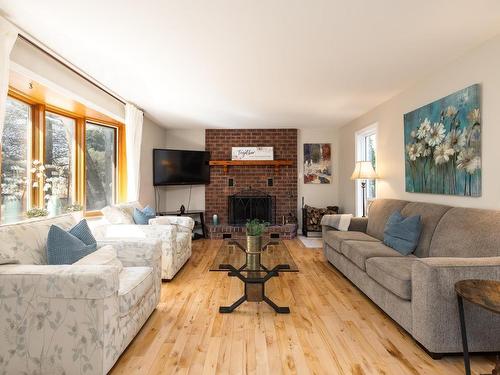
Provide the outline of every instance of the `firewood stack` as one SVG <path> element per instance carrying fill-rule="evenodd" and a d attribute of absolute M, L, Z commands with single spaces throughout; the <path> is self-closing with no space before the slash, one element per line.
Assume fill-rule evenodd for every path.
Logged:
<path fill-rule="evenodd" d="M 328 214 L 339 214 L 339 206 L 328 206 L 325 208 L 318 208 L 305 205 L 304 207 L 306 215 L 305 222 L 307 227 L 306 230 L 309 231 L 321 231 L 321 225 L 320 225 L 323 215 Z"/>

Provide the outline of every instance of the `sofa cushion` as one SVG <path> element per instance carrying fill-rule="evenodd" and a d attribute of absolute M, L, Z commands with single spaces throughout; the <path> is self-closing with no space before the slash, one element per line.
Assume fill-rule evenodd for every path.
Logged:
<path fill-rule="evenodd" d="M 120 272 L 119 279 L 119 288 L 118 293 L 120 316 L 125 316 L 133 309 L 140 304 L 147 291 L 153 287 L 153 269 L 150 267 L 126 267 Z"/>
<path fill-rule="evenodd" d="M 133 217 L 132 218 L 133 212 L 133 208 L 131 214 L 126 210 L 116 206 L 105 206 L 101 211 L 107 221 L 112 224 L 134 224 Z"/>
<path fill-rule="evenodd" d="M 428 257 L 430 244 L 432 237 L 439 222 L 445 213 L 453 207 L 443 205 L 417 202 L 410 202 L 401 210 L 401 214 L 406 217 L 417 215 L 421 216 L 422 229 L 417 247 L 413 253 L 416 257 Z"/>
<path fill-rule="evenodd" d="M 49 229 L 52 225 L 57 225 L 62 228 L 67 230 L 75 224 L 75 220 L 72 215 L 69 214 L 50 218 L 36 219 L 14 224 L 9 224 L 0 226 L 0 253 L 2 257 L 14 260 L 21 264 L 25 264 L 40 265 L 47 264 L 47 253 L 46 246 Z"/>
<path fill-rule="evenodd" d="M 150 219 L 155 219 L 156 215 L 153 209 L 148 206 L 143 209 L 143 210 L 136 208 L 134 208 L 133 213 L 133 219 L 135 223 L 135 224 L 142 225 L 148 225 Z"/>
<path fill-rule="evenodd" d="M 422 228 L 420 215 L 411 216 L 406 218 L 402 216 L 400 212 L 396 211 L 388 219 L 384 232 L 384 244 L 394 249 L 404 255 L 409 255 L 416 249 Z"/>
<path fill-rule="evenodd" d="M 366 260 L 366 271 L 369 276 L 381 285 L 396 295 L 406 300 L 411 300 L 411 274 L 412 264 L 420 259 L 412 255 L 404 257 L 374 257 Z"/>
<path fill-rule="evenodd" d="M 57 265 L 72 264 L 96 250 L 96 244 L 86 245 L 84 242 L 74 235 L 55 225 L 52 225 L 49 231 L 47 241 L 47 260 L 49 265 Z"/>
<path fill-rule="evenodd" d="M 87 220 L 83 219 L 77 224 L 71 228 L 68 232 L 79 239 L 86 245 L 96 245 L 96 240 L 93 235 L 88 225 Z"/>
<path fill-rule="evenodd" d="M 121 210 L 131 217 L 132 217 L 134 209 L 135 208 L 142 209 L 142 205 L 138 201 L 134 201 L 132 202 L 120 203 L 113 206 Z"/>
<path fill-rule="evenodd" d="M 386 223 L 390 215 L 395 211 L 401 211 L 408 203 L 407 201 L 392 199 L 376 199 L 369 205 L 368 220 L 367 229 L 366 233 L 371 236 L 376 238 L 382 241 L 384 236 L 384 231 Z"/>
<path fill-rule="evenodd" d="M 342 254 L 364 271 L 366 271 L 366 260 L 373 257 L 403 257 L 400 253 L 380 242 L 366 241 L 343 241 L 341 249 Z"/>
<path fill-rule="evenodd" d="M 118 268 L 120 272 L 123 270 L 123 266 L 122 262 L 118 258 L 116 249 L 111 245 L 107 245 L 102 247 L 73 263 L 75 265 L 107 265 L 114 266 Z"/>
<path fill-rule="evenodd" d="M 324 234 L 323 239 L 328 245 L 338 252 L 341 252 L 341 246 L 342 242 L 347 240 L 364 241 L 368 241 L 379 242 L 379 240 L 372 237 L 363 232 L 351 231 L 345 231 L 347 232 L 333 230 L 329 230 Z"/>
<path fill-rule="evenodd" d="M 452 208 L 445 213 L 437 226 L 431 241 L 429 253 L 429 257 L 487 257 L 500 256 L 500 211 L 482 209 L 462 208 Z"/>

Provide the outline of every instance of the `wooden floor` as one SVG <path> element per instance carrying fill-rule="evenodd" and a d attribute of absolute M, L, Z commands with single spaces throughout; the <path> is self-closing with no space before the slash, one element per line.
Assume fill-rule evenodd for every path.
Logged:
<path fill-rule="evenodd" d="M 300 269 L 299 273 L 284 274 L 266 284 L 268 294 L 278 303 L 290 306 L 291 315 L 277 315 L 265 304 L 245 303 L 233 314 L 218 314 L 218 306 L 230 304 L 242 295 L 242 283 L 222 272 L 209 272 L 208 269 L 220 245 L 219 241 L 194 241 L 192 257 L 171 283 L 163 283 L 161 303 L 112 370 L 113 374 L 280 374 L 464 374 L 462 357 L 448 357 L 434 362 L 408 335 L 326 261 L 320 249 L 307 249 L 297 240 L 285 241 Z M 472 360 L 474 374 L 491 373 L 494 359 L 474 356 Z"/>

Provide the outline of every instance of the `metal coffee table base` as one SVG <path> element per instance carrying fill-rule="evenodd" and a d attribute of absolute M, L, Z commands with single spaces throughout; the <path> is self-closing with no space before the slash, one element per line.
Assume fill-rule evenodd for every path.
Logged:
<path fill-rule="evenodd" d="M 262 271 L 254 272 L 248 271 L 246 277 L 241 272 L 246 269 L 246 264 L 239 269 L 229 264 L 220 264 L 219 269 L 229 270 L 228 276 L 237 277 L 244 283 L 245 288 L 244 295 L 230 306 L 222 306 L 218 309 L 220 313 L 231 313 L 245 301 L 254 302 L 265 302 L 274 309 L 277 313 L 284 314 L 290 313 L 289 307 L 282 307 L 278 306 L 270 299 L 265 294 L 265 283 L 273 277 L 279 276 L 279 270 L 289 270 L 291 266 L 284 264 L 278 265 L 270 270 L 261 265 Z M 263 272 L 267 274 L 263 277 L 258 277 Z"/>

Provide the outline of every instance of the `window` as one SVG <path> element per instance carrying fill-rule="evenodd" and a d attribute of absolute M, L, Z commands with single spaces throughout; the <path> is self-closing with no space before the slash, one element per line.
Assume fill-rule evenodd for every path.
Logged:
<path fill-rule="evenodd" d="M 30 205 L 30 154 L 31 144 L 29 140 L 31 137 L 31 106 L 18 100 L 8 97 L 6 105 L 6 110 L 3 135 L 2 139 L 1 186 L 1 218 L 0 222 L 3 224 L 22 220 L 23 214 Z"/>
<path fill-rule="evenodd" d="M 50 196 L 58 198 L 63 208 L 73 204 L 75 199 L 75 144 L 75 135 L 76 121 L 71 118 L 50 112 L 46 112 L 45 119 L 45 164 L 46 168 L 45 172 L 47 176 L 44 187 L 45 197 L 46 201 Z"/>
<path fill-rule="evenodd" d="M 375 171 L 376 169 L 376 160 L 377 138 L 377 125 L 374 124 L 356 133 L 356 161 L 371 161 Z M 363 210 L 363 191 L 361 187 L 361 181 L 356 181 L 356 215 L 361 217 Z M 366 197 L 367 207 L 371 201 L 376 198 L 376 180 L 368 180 L 366 186 Z"/>
<path fill-rule="evenodd" d="M 86 161 L 86 210 L 95 210 L 100 209 L 114 202 L 116 193 L 116 143 L 117 139 L 116 132 L 116 128 L 110 127 L 88 122 L 86 125 L 86 149 L 85 153 Z"/>
<path fill-rule="evenodd" d="M 126 193 L 124 144 L 125 138 L 123 125 L 106 116 L 79 105 L 71 106 L 75 111 L 46 104 L 43 98 L 32 96 L 11 88 L 6 103 L 6 112 L 1 154 L 1 191 L 0 224 L 20 221 L 26 218 L 26 212 L 32 208 L 45 208 L 53 215 L 64 213 L 72 205 L 83 206 L 88 215 L 97 214 L 97 210 L 123 199 Z"/>

